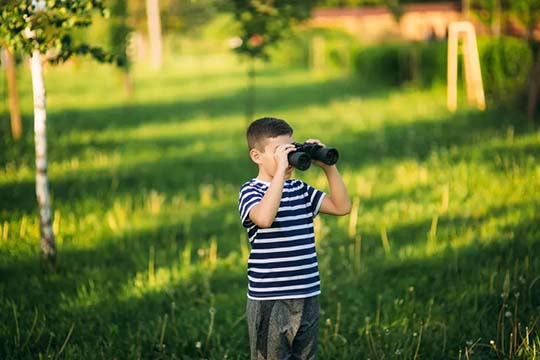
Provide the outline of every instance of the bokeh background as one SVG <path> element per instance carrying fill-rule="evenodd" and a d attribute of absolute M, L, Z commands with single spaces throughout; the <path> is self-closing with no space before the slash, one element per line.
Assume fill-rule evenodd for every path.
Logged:
<path fill-rule="evenodd" d="M 363 0 L 330 0 L 313 2 L 181 0 L 159 0 L 161 50 L 149 34 L 150 1 L 110 0 L 108 17 L 93 15 L 91 26 L 73 31 L 73 39 L 102 47 L 120 59 L 119 66 L 75 56 L 59 64 L 46 64 L 48 171 L 57 255 L 55 266 L 47 266 L 42 258 L 36 197 L 32 86 L 27 53 L 13 51 L 22 133 L 15 137 L 9 104 L 8 54 L 2 55 L 0 123 L 0 358 L 126 359 L 131 358 L 180 359 L 247 359 L 249 355 L 245 309 L 249 245 L 237 211 L 238 187 L 257 173 L 250 161 L 244 136 L 249 120 L 268 115 L 285 119 L 294 127 L 297 141 L 315 137 L 340 150 L 339 167 L 353 201 L 352 214 L 342 217 L 318 216 L 316 234 L 322 286 L 319 355 L 323 359 L 539 359 L 540 350 L 539 320 L 540 308 L 540 133 L 538 129 L 538 104 L 529 105 L 539 82 L 538 59 L 539 24 L 534 1 L 473 0 L 460 2 L 422 2 Z M 458 110 L 450 113 L 446 106 L 447 24 L 457 20 L 470 20 L 476 29 L 486 104 L 484 112 L 467 104 L 460 64 Z M 316 167 L 294 175 L 321 189 L 328 190 L 324 175 Z"/>

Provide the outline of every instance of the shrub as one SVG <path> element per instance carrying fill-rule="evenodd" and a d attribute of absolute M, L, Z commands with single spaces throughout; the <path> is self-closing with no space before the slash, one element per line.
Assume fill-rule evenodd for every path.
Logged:
<path fill-rule="evenodd" d="M 374 81 L 380 81 L 389 85 L 399 85 L 410 82 L 426 85 L 431 85 L 434 81 L 443 80 L 446 72 L 446 52 L 445 43 L 440 42 L 424 43 L 392 43 L 371 47 L 361 48 L 356 50 L 353 56 L 353 62 L 355 71 L 367 80 Z"/>
<path fill-rule="evenodd" d="M 389 85 L 401 85 L 407 83 L 412 83 L 416 85 L 428 86 L 434 83 L 446 81 L 447 63 L 447 42 L 443 41 L 429 42 L 393 43 L 356 49 L 352 55 L 354 71 L 367 81 L 376 81 L 385 83 Z M 480 38 L 478 44 L 482 75 L 485 91 L 488 101 L 511 103 L 521 98 L 525 91 L 529 71 L 532 59 L 532 54 L 526 42 L 516 38 L 503 37 L 499 38 Z M 458 74 L 462 78 L 462 67 Z"/>
<path fill-rule="evenodd" d="M 274 63 L 284 65 L 297 67 L 308 68 L 312 66 L 312 55 L 315 38 L 322 39 L 322 48 L 324 63 L 324 67 L 332 69 L 338 68 L 341 69 L 351 70 L 351 48 L 358 47 L 358 41 L 351 35 L 343 31 L 327 29 L 312 28 L 308 29 L 301 29 L 291 34 L 289 38 L 285 39 L 278 45 L 269 52 Z"/>
<path fill-rule="evenodd" d="M 496 100 L 500 102 L 509 103 L 516 101 L 520 101 L 526 97 L 527 81 L 532 62 L 532 54 L 528 45 L 525 41 L 519 39 L 507 37 L 496 39 L 482 39 L 479 43 L 479 53 L 482 70 L 482 75 L 486 96 L 490 99 Z"/>

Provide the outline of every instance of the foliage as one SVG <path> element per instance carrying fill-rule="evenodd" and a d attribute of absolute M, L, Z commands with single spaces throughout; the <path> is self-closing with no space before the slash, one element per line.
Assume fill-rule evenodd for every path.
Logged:
<path fill-rule="evenodd" d="M 111 6 L 110 5 L 109 36 L 109 44 L 111 53 L 118 59 L 118 64 L 123 68 L 128 69 L 130 64 L 129 63 L 127 54 L 128 38 L 131 29 L 128 25 L 127 16 L 127 5 L 125 0 L 110 0 Z"/>
<path fill-rule="evenodd" d="M 389 0 L 319 0 L 317 5 L 321 7 L 351 7 L 374 6 L 387 6 L 391 3 L 397 4 L 397 2 Z M 448 2 L 447 0 L 399 0 L 400 4 L 419 3 L 430 2 L 428 3 Z"/>
<path fill-rule="evenodd" d="M 288 33 L 293 25 L 309 18 L 312 8 L 317 0 L 311 0 L 296 2 L 281 0 L 272 1 L 264 0 L 235 0 L 233 1 L 226 1 L 223 6 L 224 9 L 233 13 L 236 20 L 239 24 L 239 37 L 241 41 L 240 45 L 234 49 L 241 54 L 265 59 L 268 58 L 268 48 L 276 43 Z"/>
<path fill-rule="evenodd" d="M 358 46 L 358 40 L 348 33 L 340 30 L 311 28 L 301 28 L 294 31 L 275 47 L 270 49 L 269 53 L 273 63 L 291 66 L 306 68 L 312 67 L 314 47 L 318 45 L 322 47 L 321 55 L 324 59 L 324 67 L 327 69 L 333 69 L 350 70 L 351 54 L 350 48 Z M 315 44 L 317 39 L 321 41 L 320 45 Z"/>
<path fill-rule="evenodd" d="M 356 72 L 366 80 L 381 81 L 387 84 L 396 85 L 407 83 L 413 83 L 421 85 L 430 85 L 434 83 L 446 81 L 446 58 L 447 46 L 446 42 L 426 42 L 424 43 L 396 43 L 356 49 L 354 55 L 354 65 Z M 527 78 L 532 60 L 532 54 L 526 42 L 518 39 L 507 37 L 499 38 L 480 38 L 478 42 L 479 54 L 484 87 L 489 100 L 497 103 L 504 102 L 510 104 L 514 101 L 521 99 L 527 85 Z M 459 75 L 463 76 L 461 68 Z"/>
<path fill-rule="evenodd" d="M 517 99 L 524 100 L 528 81 L 529 71 L 532 64 L 532 53 L 526 42 L 515 38 L 505 37 L 497 39 L 485 39 L 479 42 L 479 49 L 482 71 L 482 75 L 487 95 L 500 101 L 506 101 L 511 102 Z"/>
<path fill-rule="evenodd" d="M 381 81 L 387 84 L 394 85 L 398 85 L 409 82 L 415 82 L 419 84 L 430 84 L 435 81 L 443 79 L 446 73 L 446 43 L 441 42 L 425 43 L 414 43 L 392 43 L 369 47 L 361 48 L 357 48 L 354 52 L 354 65 L 357 73 L 366 79 Z"/>
<path fill-rule="evenodd" d="M 109 15 L 103 0 L 53 0 L 43 1 L 26 0 L 18 1 L 8 0 L 2 2 L 0 6 L 0 36 L 11 49 L 23 51 L 30 54 L 34 49 L 38 49 L 41 53 L 47 54 L 49 61 L 64 61 L 74 54 L 88 54 L 102 62 L 111 62 L 115 59 L 100 48 L 73 42 L 72 31 L 77 28 L 86 27 L 91 24 L 93 12 L 98 12 L 105 16 Z"/>
<path fill-rule="evenodd" d="M 527 36 L 532 42 L 533 38 L 532 36 L 532 30 L 536 27 L 540 26 L 540 3 L 536 0 L 516 0 L 510 1 L 506 0 L 504 3 L 508 9 L 511 15 L 517 16 L 525 26 L 528 31 Z"/>
<path fill-rule="evenodd" d="M 486 25 L 490 26 L 497 16 L 501 15 L 501 12 L 505 10 L 501 6 L 503 1 L 499 0 L 471 0 L 470 3 L 471 8 L 478 19 Z"/>
<path fill-rule="evenodd" d="M 170 33 L 179 32 L 184 34 L 198 32 L 199 28 L 211 21 L 218 12 L 217 0 L 159 0 L 160 16 L 163 33 Z M 146 5 L 146 1 L 134 0 L 123 0 L 127 5 L 129 16 L 130 26 L 138 31 L 145 32 L 147 28 Z"/>
<path fill-rule="evenodd" d="M 494 21 L 496 17 L 501 17 L 503 22 L 515 20 L 524 28 L 523 37 L 532 39 L 530 32 L 535 26 L 539 26 L 540 18 L 540 3 L 536 0 L 471 0 L 471 6 L 478 19 L 479 19 L 486 24 L 489 25 Z"/>

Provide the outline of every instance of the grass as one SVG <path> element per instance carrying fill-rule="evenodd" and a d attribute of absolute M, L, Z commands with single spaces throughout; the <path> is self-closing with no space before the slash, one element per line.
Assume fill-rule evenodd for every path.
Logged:
<path fill-rule="evenodd" d="M 19 84 L 26 132 L 20 144 L 11 143 L 4 113 L 0 149 L 0 358 L 248 358 L 247 330 L 244 317 L 248 244 L 237 214 L 238 187 L 257 172 L 248 157 L 244 142 L 245 69 L 228 56 L 202 58 L 180 57 L 158 74 L 137 67 L 134 72 L 135 92 L 132 100 L 124 97 L 119 76 L 112 68 L 80 62 L 47 70 L 49 158 L 49 170 L 59 262 L 57 272 L 43 271 L 39 259 L 39 235 L 34 188 L 31 89 L 26 69 L 21 69 Z M 390 88 L 369 84 L 347 74 L 321 73 L 262 66 L 257 81 L 257 116 L 271 115 L 287 119 L 294 127 L 297 141 L 314 136 L 341 150 L 340 169 L 355 204 L 352 217 L 317 217 L 316 227 L 322 284 L 319 354 L 322 359 L 442 359 L 538 358 L 540 350 L 540 212 L 540 132 L 529 129 L 524 115 L 490 106 L 484 113 L 466 107 L 453 115 L 445 110 L 445 88 Z M 297 176 L 325 190 L 325 179 L 315 168 Z"/>

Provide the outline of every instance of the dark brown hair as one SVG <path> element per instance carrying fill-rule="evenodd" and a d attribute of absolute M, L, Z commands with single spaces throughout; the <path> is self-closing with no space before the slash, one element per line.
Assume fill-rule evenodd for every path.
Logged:
<path fill-rule="evenodd" d="M 284 120 L 270 117 L 263 117 L 252 122 L 249 126 L 246 133 L 248 145 L 250 150 L 256 148 L 262 150 L 264 144 L 264 140 L 268 138 L 273 138 L 282 135 L 293 135 L 293 128 Z"/>

